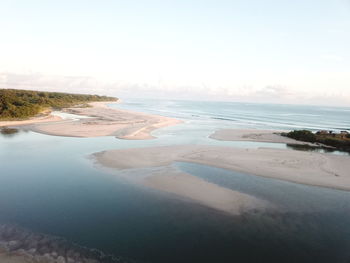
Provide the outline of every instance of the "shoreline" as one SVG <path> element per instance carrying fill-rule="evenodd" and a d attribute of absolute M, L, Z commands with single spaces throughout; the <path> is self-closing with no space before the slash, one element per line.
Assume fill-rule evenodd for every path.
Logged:
<path fill-rule="evenodd" d="M 108 101 L 106 102 L 95 102 L 89 103 L 92 107 L 81 108 L 77 107 L 65 108 L 63 112 L 90 117 L 77 120 L 63 120 L 57 116 L 49 115 L 50 117 L 43 120 L 38 118 L 30 120 L 15 122 L 6 122 L 2 126 L 10 127 L 23 126 L 35 132 L 56 136 L 75 137 L 81 137 L 85 138 L 89 137 L 110 136 L 114 136 L 120 139 L 133 140 L 137 140 L 154 139 L 155 137 L 151 135 L 151 132 L 157 129 L 182 123 L 182 121 L 167 117 L 143 113 L 111 108 L 105 105 L 112 102 Z"/>

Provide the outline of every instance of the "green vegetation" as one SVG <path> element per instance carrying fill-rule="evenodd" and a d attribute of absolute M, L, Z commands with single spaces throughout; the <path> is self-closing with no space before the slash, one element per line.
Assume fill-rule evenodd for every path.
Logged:
<path fill-rule="evenodd" d="M 75 94 L 52 92 L 32 91 L 26 90 L 4 89 L 0 89 L 0 120 L 11 120 L 24 119 L 32 117 L 49 109 L 61 109 L 66 107 L 70 107 L 81 104 L 86 107 L 86 103 L 96 101 L 117 101 L 117 98 L 95 95 Z"/>
<path fill-rule="evenodd" d="M 319 131 L 315 133 L 310 132 L 312 131 L 304 130 L 295 130 L 288 133 L 282 133 L 281 135 L 301 141 L 309 142 L 313 143 L 317 143 L 338 149 L 338 150 L 350 152 L 350 134 L 345 131 L 344 131 L 340 133 L 335 133 L 331 131 Z"/>
<path fill-rule="evenodd" d="M 284 133 L 283 135 L 287 137 L 302 141 L 309 142 L 313 143 L 316 142 L 316 135 L 310 131 L 306 130 L 295 130 L 288 133 Z"/>

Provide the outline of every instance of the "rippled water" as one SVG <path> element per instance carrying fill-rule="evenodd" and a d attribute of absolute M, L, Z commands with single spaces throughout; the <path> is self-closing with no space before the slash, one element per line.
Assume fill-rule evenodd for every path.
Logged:
<path fill-rule="evenodd" d="M 87 157 L 92 153 L 104 150 L 179 144 L 204 144 L 243 147 L 270 147 L 287 148 L 285 144 L 280 144 L 214 141 L 208 138 L 209 134 L 221 127 L 231 127 L 235 121 L 214 119 L 208 108 L 200 110 L 188 102 L 164 102 L 157 106 L 156 102 L 147 101 L 142 104 L 126 103 L 123 108 L 147 109 L 151 112 L 180 116 L 189 121 L 180 125 L 159 130 L 154 133 L 159 139 L 144 141 L 126 141 L 111 137 L 91 138 L 78 138 L 58 137 L 23 131 L 7 136 L 0 135 L 0 224 L 15 224 L 35 232 L 61 237 L 68 241 L 89 248 L 96 248 L 106 253 L 143 262 L 331 262 L 348 262 L 350 242 L 350 196 L 348 192 L 300 185 L 276 180 L 253 176 L 195 164 L 177 163 L 174 167 L 216 184 L 252 195 L 273 203 L 278 209 L 264 213 L 253 213 L 233 217 L 161 192 L 131 184 L 119 177 L 95 168 Z M 314 127 L 348 126 L 347 122 L 340 118 L 329 121 L 321 118 L 308 124 Z M 292 122 L 295 117 L 268 126 L 265 121 L 265 127 L 287 129 L 286 122 Z M 243 121 L 234 127 L 263 127 Z M 221 115 L 227 115 L 227 109 L 223 106 Z M 340 109 L 327 110 L 331 115 Z M 259 119 L 261 112 L 257 112 L 255 118 Z M 273 111 L 274 105 L 266 110 Z M 280 112 L 274 115 L 282 116 Z"/>
<path fill-rule="evenodd" d="M 134 99 L 132 100 L 123 100 L 123 104 L 116 104 L 112 107 L 119 107 L 127 109 L 139 109 L 146 112 L 161 114 L 193 121 L 209 122 L 222 127 L 227 127 L 269 129 L 280 129 L 285 130 L 300 129 L 307 128 L 305 129 L 319 130 L 323 129 L 330 130 L 350 130 L 350 108 L 340 107 L 313 106 L 301 105 L 244 103 L 232 102 L 194 101 L 174 100 L 170 101 L 148 100 L 140 100 Z"/>

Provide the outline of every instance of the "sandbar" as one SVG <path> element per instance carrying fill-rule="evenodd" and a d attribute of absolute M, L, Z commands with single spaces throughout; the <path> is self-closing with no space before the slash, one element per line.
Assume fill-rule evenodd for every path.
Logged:
<path fill-rule="evenodd" d="M 144 179 L 143 184 L 152 188 L 157 189 L 183 197 L 208 207 L 233 215 L 238 215 L 245 212 L 259 210 L 264 210 L 273 207 L 267 201 L 261 200 L 253 196 L 219 186 L 215 184 L 206 181 L 200 178 L 174 169 L 166 169 L 166 168 Z"/>
<path fill-rule="evenodd" d="M 35 121 L 27 123 L 27 128 L 36 132 L 57 136 L 80 137 L 114 136 L 121 139 L 137 140 L 152 139 L 155 137 L 151 135 L 152 130 L 181 123 L 181 121 L 176 119 L 166 117 L 112 108 L 106 106 L 106 104 L 112 102 L 92 102 L 94 103 L 89 103 L 91 107 L 77 107 L 64 109 L 65 112 L 83 116 L 88 116 L 91 118 L 84 118 L 76 120 L 64 120 L 52 122 L 41 122 Z M 17 124 L 13 122 L 14 123 L 6 123 L 6 126 L 17 126 Z"/>
<path fill-rule="evenodd" d="M 209 136 L 209 138 L 222 141 L 247 141 L 262 142 L 275 143 L 298 144 L 303 144 L 314 145 L 307 142 L 298 141 L 281 135 L 280 134 L 287 131 L 277 130 L 268 130 L 246 129 L 222 129 L 215 132 Z"/>
<path fill-rule="evenodd" d="M 127 169 L 166 166 L 170 165 L 174 162 L 189 162 L 207 165 L 259 176 L 277 179 L 302 184 L 345 190 L 350 191 L 350 157 L 312 152 L 305 152 L 286 149 L 275 149 L 269 148 L 247 149 L 229 147 L 196 145 L 181 145 L 179 146 L 172 146 L 154 147 L 138 149 L 129 149 L 105 151 L 97 153 L 93 155 L 97 162 L 102 166 L 120 170 Z"/>
<path fill-rule="evenodd" d="M 52 114 L 47 114 L 47 115 L 35 117 L 31 118 L 27 120 L 11 121 L 0 121 L 0 127 L 5 127 L 22 126 L 32 124 L 39 123 L 56 122 L 62 120 L 62 118 L 58 116 L 50 115 Z"/>

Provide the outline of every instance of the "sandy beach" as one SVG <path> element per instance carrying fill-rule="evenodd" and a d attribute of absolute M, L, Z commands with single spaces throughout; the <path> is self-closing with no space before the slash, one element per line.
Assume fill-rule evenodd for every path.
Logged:
<path fill-rule="evenodd" d="M 63 119 L 58 116 L 56 116 L 49 114 L 48 115 L 37 117 L 31 118 L 27 120 L 15 121 L 0 121 L 0 127 L 6 127 L 21 126 L 39 123 L 56 122 L 61 120 Z"/>
<path fill-rule="evenodd" d="M 305 144 L 312 145 L 311 143 L 298 141 L 290 138 L 286 137 L 280 135 L 281 132 L 285 132 L 287 131 L 273 130 L 267 130 L 245 129 L 222 129 L 215 132 L 208 137 L 210 138 L 222 141 L 247 141 L 264 142 L 275 143 L 298 144 Z"/>
<path fill-rule="evenodd" d="M 50 115 L 44 119 L 34 118 L 30 120 L 16 122 L 0 122 L 0 125 L 10 127 L 22 125 L 27 125 L 26 128 L 41 133 L 58 136 L 81 137 L 114 136 L 121 139 L 138 140 L 150 139 L 154 138 L 151 134 L 152 131 L 156 129 L 181 123 L 181 121 L 166 117 L 129 111 L 111 108 L 107 107 L 106 104 L 111 102 L 95 102 L 90 104 L 91 107 L 77 108 L 70 108 L 64 109 L 64 112 L 70 113 L 83 116 L 89 116 L 90 118 L 75 120 L 63 120 L 59 117 Z"/>
<path fill-rule="evenodd" d="M 177 124 L 181 122 L 181 121 L 175 119 L 154 115 L 135 112 L 111 108 L 107 107 L 103 101 L 89 104 L 93 107 L 81 108 L 71 108 L 65 109 L 66 112 L 91 117 L 87 119 L 81 119 L 77 121 L 71 121 L 71 120 L 53 123 L 39 124 L 34 125 L 31 129 L 37 132 L 46 134 L 59 136 L 82 137 L 114 136 L 121 139 L 138 140 L 150 139 L 155 138 L 150 134 L 154 130 L 160 128 Z"/>

